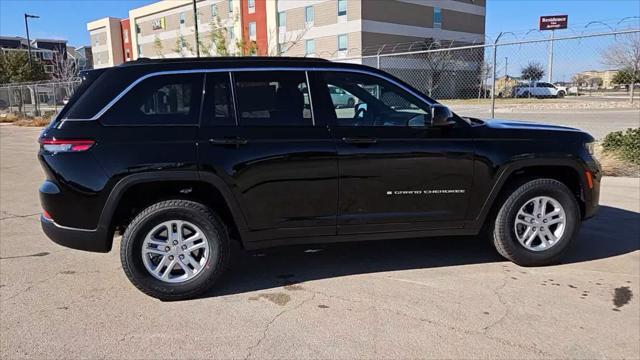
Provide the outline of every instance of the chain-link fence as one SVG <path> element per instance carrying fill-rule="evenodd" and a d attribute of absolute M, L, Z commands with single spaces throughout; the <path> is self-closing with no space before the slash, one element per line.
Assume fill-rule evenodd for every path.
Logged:
<path fill-rule="evenodd" d="M 617 106 L 621 103 L 628 107 L 629 102 L 640 102 L 640 28 L 615 31 L 574 34 L 567 36 L 556 36 L 551 32 L 538 32 L 538 38 L 520 40 L 512 33 L 502 33 L 489 44 L 447 47 L 437 42 L 430 43 L 425 50 L 396 53 L 380 52 L 376 55 L 345 58 L 334 61 L 359 63 L 381 69 L 398 77 L 426 94 L 447 104 L 458 110 L 471 107 L 482 108 L 484 113 L 493 116 L 497 106 L 548 106 L 544 104 L 570 103 L 577 108 Z M 539 100 L 537 99 L 559 99 L 563 100 Z"/>
<path fill-rule="evenodd" d="M 61 82 L 44 82 L 24 83 L 6 84 L 0 85 L 0 113 L 15 113 L 32 116 L 52 114 L 58 111 L 69 99 L 79 84 L 80 80 L 75 81 Z"/>

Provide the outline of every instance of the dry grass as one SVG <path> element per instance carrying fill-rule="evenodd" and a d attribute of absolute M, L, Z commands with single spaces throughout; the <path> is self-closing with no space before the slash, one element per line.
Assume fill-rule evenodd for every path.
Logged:
<path fill-rule="evenodd" d="M 42 127 L 47 126 L 50 122 L 51 118 L 36 117 L 34 118 L 25 118 L 18 120 L 14 122 L 14 125 L 26 127 Z"/>
<path fill-rule="evenodd" d="M 14 113 L 9 113 L 0 115 L 0 123 L 11 123 L 17 126 L 30 127 L 42 127 L 46 126 L 50 123 L 51 119 L 51 115 L 47 114 L 43 116 L 36 117 L 23 115 Z"/>
<path fill-rule="evenodd" d="M 4 114 L 0 115 L 0 123 L 13 123 L 17 121 L 18 121 L 19 117 L 15 114 L 10 113 L 8 114 Z"/>
<path fill-rule="evenodd" d="M 640 177 L 640 166 L 632 163 L 623 159 L 614 152 L 607 152 L 603 150 L 602 146 L 598 144 L 596 147 L 596 157 L 602 166 L 603 175 L 610 176 Z"/>

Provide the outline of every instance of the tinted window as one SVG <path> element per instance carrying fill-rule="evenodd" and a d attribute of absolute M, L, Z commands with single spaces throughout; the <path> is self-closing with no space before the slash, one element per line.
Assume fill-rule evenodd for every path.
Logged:
<path fill-rule="evenodd" d="M 324 76 L 328 91 L 331 98 L 339 126 L 425 126 L 429 119 L 429 106 L 401 88 L 381 78 L 369 75 L 343 72 L 327 72 Z"/>
<path fill-rule="evenodd" d="M 230 86 L 230 80 L 229 73 L 208 73 L 206 78 L 205 107 L 203 115 L 203 126 L 234 126 L 236 125 Z"/>
<path fill-rule="evenodd" d="M 202 74 L 177 74 L 171 75 L 154 76 L 144 80 L 138 84 L 121 98 L 101 119 L 105 124 L 114 125 L 194 125 L 198 123 L 200 104 L 200 99 L 202 91 Z"/>
<path fill-rule="evenodd" d="M 235 89 L 240 125 L 255 126 L 313 126 L 305 72 L 301 71 L 273 71 L 271 72 L 240 72 L 234 73 Z"/>

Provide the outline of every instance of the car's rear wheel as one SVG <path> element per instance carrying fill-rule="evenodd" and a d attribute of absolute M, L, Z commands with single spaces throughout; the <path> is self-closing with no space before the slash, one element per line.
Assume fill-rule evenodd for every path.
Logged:
<path fill-rule="evenodd" d="M 196 296 L 204 292 L 212 286 L 225 269 L 230 255 L 230 243 L 226 228 L 220 219 L 208 208 L 200 203 L 184 200 L 169 200 L 154 204 L 141 212 L 129 225 L 123 236 L 121 247 L 121 262 L 126 275 L 135 286 L 146 294 L 162 300 L 179 300 Z"/>
<path fill-rule="evenodd" d="M 565 93 L 564 91 L 558 91 L 557 96 L 557 98 L 564 98 L 566 94 Z"/>
<path fill-rule="evenodd" d="M 497 251 L 504 257 L 522 266 L 539 266 L 557 263 L 567 250 L 576 237 L 580 225 L 581 215 L 578 203 L 572 192 L 561 182 L 551 179 L 537 179 L 525 183 L 517 188 L 504 202 L 497 214 L 493 228 L 492 239 Z"/>

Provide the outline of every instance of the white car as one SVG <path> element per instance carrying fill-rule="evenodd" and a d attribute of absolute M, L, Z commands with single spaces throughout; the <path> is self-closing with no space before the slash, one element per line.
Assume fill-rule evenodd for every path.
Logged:
<path fill-rule="evenodd" d="M 553 84 L 546 82 L 534 82 L 530 84 L 526 83 L 522 83 L 513 87 L 512 92 L 512 97 L 527 97 L 546 98 L 551 97 L 560 98 L 564 97 L 567 93 L 566 87 L 558 87 Z"/>
<path fill-rule="evenodd" d="M 356 105 L 356 100 L 353 95 L 350 94 L 342 89 L 329 85 L 329 90 L 332 101 L 335 108 L 352 108 Z"/>

